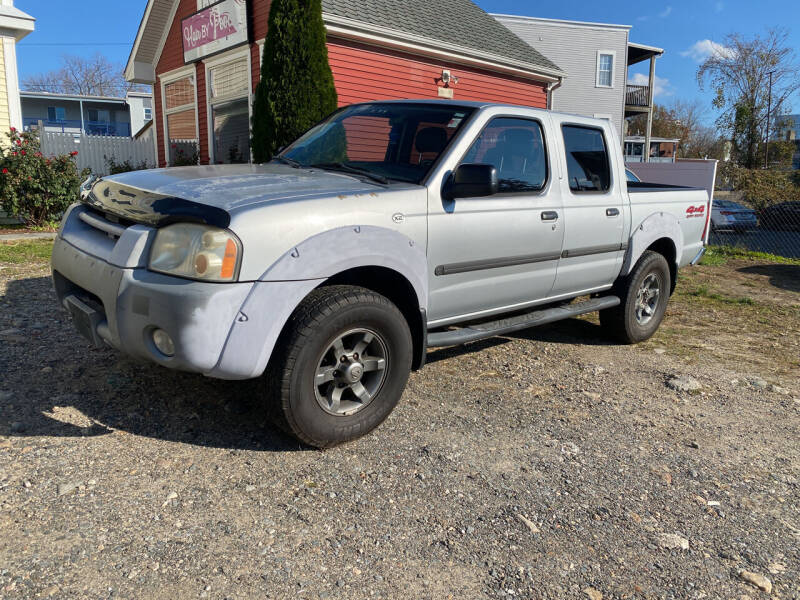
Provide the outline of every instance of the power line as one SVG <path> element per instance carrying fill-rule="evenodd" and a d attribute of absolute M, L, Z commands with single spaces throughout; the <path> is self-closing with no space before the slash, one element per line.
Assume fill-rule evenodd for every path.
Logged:
<path fill-rule="evenodd" d="M 90 46 L 131 46 L 131 43 L 126 43 L 98 42 L 96 43 L 80 42 L 22 42 L 16 45 L 19 46 Z"/>

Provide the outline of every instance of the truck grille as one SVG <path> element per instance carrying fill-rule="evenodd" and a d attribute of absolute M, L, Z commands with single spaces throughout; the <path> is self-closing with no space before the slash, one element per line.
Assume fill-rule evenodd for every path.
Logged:
<path fill-rule="evenodd" d="M 106 234 L 110 238 L 116 241 L 120 238 L 127 228 L 125 224 L 119 222 L 115 217 L 108 215 L 104 215 L 95 211 L 88 211 L 79 213 L 79 219 L 87 225 Z"/>

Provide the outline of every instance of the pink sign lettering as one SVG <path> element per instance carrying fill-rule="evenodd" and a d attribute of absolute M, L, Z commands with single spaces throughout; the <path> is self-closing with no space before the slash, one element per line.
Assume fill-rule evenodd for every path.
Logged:
<path fill-rule="evenodd" d="M 183 21 L 183 33 L 184 51 L 192 50 L 209 43 L 237 33 L 236 24 L 230 13 L 217 6 L 213 6 L 188 18 Z"/>

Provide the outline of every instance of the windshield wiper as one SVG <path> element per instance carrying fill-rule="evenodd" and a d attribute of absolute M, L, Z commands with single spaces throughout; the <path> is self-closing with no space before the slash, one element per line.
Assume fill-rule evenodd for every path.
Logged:
<path fill-rule="evenodd" d="M 277 155 L 272 158 L 273 161 L 278 161 L 291 166 L 294 168 L 302 168 L 302 164 L 295 160 L 281 155 Z"/>
<path fill-rule="evenodd" d="M 329 163 L 319 163 L 311 165 L 313 167 L 325 170 L 337 170 L 362 175 L 372 180 L 385 185 L 389 183 L 389 179 L 383 176 L 374 173 L 366 169 L 357 167 L 341 162 L 333 162 Z"/>

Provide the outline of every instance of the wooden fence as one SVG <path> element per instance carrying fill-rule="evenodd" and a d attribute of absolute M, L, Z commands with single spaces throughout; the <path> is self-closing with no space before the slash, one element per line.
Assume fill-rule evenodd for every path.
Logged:
<path fill-rule="evenodd" d="M 42 131 L 41 136 L 41 151 L 48 156 L 67 154 L 73 151 L 77 151 L 77 164 L 79 169 L 90 168 L 93 173 L 101 176 L 109 173 L 107 160 L 112 158 L 118 164 L 129 160 L 135 167 L 145 162 L 150 169 L 156 167 L 155 150 L 152 137 L 147 136 L 137 139 L 126 137 L 102 136 Z"/>

